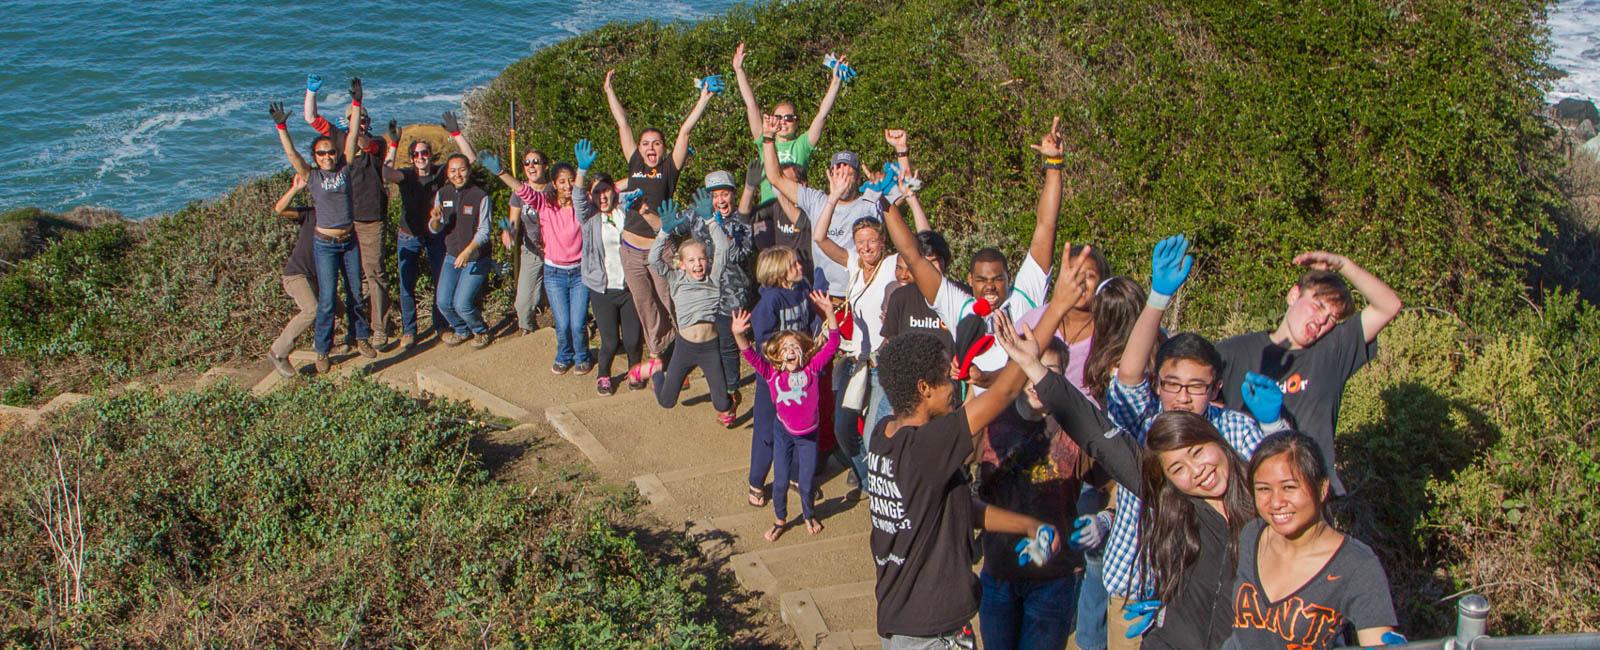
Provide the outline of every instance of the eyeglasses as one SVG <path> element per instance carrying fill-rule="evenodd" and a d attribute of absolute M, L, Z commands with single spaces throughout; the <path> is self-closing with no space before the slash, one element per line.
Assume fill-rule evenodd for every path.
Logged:
<path fill-rule="evenodd" d="M 330 150 L 317 150 L 313 153 L 318 156 L 333 156 L 337 154 L 336 150 L 328 149 Z"/>
<path fill-rule="evenodd" d="M 791 123 L 798 121 L 798 116 L 795 114 L 787 114 L 785 115 L 776 115 L 775 117 L 784 122 Z"/>
<path fill-rule="evenodd" d="M 1212 383 L 1199 383 L 1185 384 L 1175 381 L 1162 379 L 1159 383 L 1159 389 L 1163 392 L 1174 394 L 1181 392 L 1186 393 L 1191 396 L 1203 396 L 1212 388 Z"/>

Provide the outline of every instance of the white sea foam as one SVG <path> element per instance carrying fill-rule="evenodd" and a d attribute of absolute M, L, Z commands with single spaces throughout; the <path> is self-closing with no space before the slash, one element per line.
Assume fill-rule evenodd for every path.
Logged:
<path fill-rule="evenodd" d="M 1552 101 L 1571 96 L 1600 102 L 1600 0 L 1563 0 L 1550 11 L 1548 22 L 1551 44 L 1550 64 L 1564 71 L 1566 76 L 1556 81 L 1547 96 Z"/>

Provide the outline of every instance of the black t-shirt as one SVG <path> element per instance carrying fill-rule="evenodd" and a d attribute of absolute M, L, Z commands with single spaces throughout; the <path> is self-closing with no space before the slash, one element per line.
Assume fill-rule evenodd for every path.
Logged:
<path fill-rule="evenodd" d="M 1335 638 L 1348 620 L 1357 630 L 1397 625 L 1386 574 L 1377 556 L 1367 545 L 1347 535 L 1336 552 L 1319 572 L 1294 592 L 1274 602 L 1268 599 L 1257 568 L 1258 544 L 1265 527 L 1265 521 L 1258 518 L 1246 524 L 1240 535 L 1238 575 L 1234 583 L 1233 601 L 1234 613 L 1233 635 L 1223 646 L 1224 650 L 1321 650 L 1333 647 Z"/>
<path fill-rule="evenodd" d="M 796 251 L 804 269 L 805 277 L 810 278 L 814 271 L 811 236 L 811 225 L 806 215 L 802 212 L 797 221 L 791 222 L 776 198 L 754 210 L 750 216 L 750 225 L 752 229 L 753 245 L 757 251 L 780 245 L 792 248 Z"/>
<path fill-rule="evenodd" d="M 356 158 L 350 165 L 351 201 L 353 219 L 358 222 L 383 221 L 387 212 L 387 196 L 383 176 L 384 147 L 381 139 L 374 138 L 373 142 L 377 143 L 376 154 L 358 150 Z"/>
<path fill-rule="evenodd" d="M 1014 405 L 1005 409 L 988 427 L 980 445 L 978 495 L 986 503 L 1032 516 L 1056 527 L 1059 534 L 1068 535 L 1077 516 L 1076 503 L 1081 485 L 1079 449 L 1051 418 L 1045 417 L 1035 421 L 1024 418 Z M 984 532 L 979 535 L 984 547 L 984 571 L 1002 580 L 1045 580 L 1069 576 L 1083 566 L 1083 555 L 1064 546 L 1043 567 L 1017 565 L 1015 547 L 1020 535 Z"/>
<path fill-rule="evenodd" d="M 924 332 L 938 337 L 948 352 L 954 353 L 954 340 L 950 328 L 944 323 L 935 310 L 930 307 L 915 283 L 899 287 L 891 293 L 886 304 L 884 321 L 880 333 L 884 341 L 907 332 Z"/>
<path fill-rule="evenodd" d="M 877 631 L 881 635 L 932 636 L 958 630 L 976 614 L 980 600 L 980 584 L 971 569 L 973 527 L 970 490 L 962 469 L 973 448 L 964 408 L 917 427 L 902 427 L 891 437 L 881 431 L 890 420 L 884 420 L 870 442 L 866 462 L 868 473 L 864 491 L 868 494 L 871 524 L 870 545 L 876 564 Z"/>
<path fill-rule="evenodd" d="M 654 167 L 647 165 L 640 154 L 637 149 L 628 162 L 629 179 L 628 184 L 629 190 L 643 190 L 642 202 L 653 210 L 659 210 L 660 203 L 672 197 L 678 183 L 679 171 L 672 160 L 670 151 L 665 153 Z"/>
<path fill-rule="evenodd" d="M 444 167 L 434 166 L 429 174 L 420 174 L 415 166 L 399 169 L 403 177 L 397 184 L 403 208 L 403 218 L 399 226 L 400 231 L 426 241 L 429 237 L 428 223 L 435 194 L 445 181 Z"/>
<path fill-rule="evenodd" d="M 313 236 L 316 228 L 315 209 L 308 207 L 293 208 L 300 214 L 296 219 L 299 224 L 295 243 L 289 256 L 286 260 L 283 272 L 284 276 L 302 275 L 314 280 L 316 276 L 315 265 L 313 254 Z"/>
<path fill-rule="evenodd" d="M 1358 315 L 1344 321 L 1309 348 L 1294 350 L 1272 342 L 1268 332 L 1256 332 L 1225 339 L 1216 345 L 1224 365 L 1222 374 L 1224 402 L 1228 408 L 1245 411 L 1241 388 L 1246 372 L 1254 371 L 1275 380 L 1283 391 L 1285 416 L 1296 429 L 1312 437 L 1320 446 L 1330 479 L 1333 494 L 1344 495 L 1345 489 L 1336 471 L 1334 442 L 1337 417 L 1346 381 L 1377 354 L 1377 342 L 1366 342 L 1361 319 Z"/>

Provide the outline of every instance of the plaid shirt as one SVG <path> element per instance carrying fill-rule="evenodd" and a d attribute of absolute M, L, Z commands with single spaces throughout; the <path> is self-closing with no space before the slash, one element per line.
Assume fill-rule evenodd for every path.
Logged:
<path fill-rule="evenodd" d="M 1103 582 L 1108 593 L 1125 598 L 1141 596 L 1144 590 L 1136 585 L 1138 570 L 1137 564 L 1139 549 L 1137 535 L 1138 517 L 1143 501 L 1131 490 L 1120 486 L 1116 491 L 1116 515 L 1104 552 Z M 1142 445 L 1155 418 L 1163 410 L 1147 379 L 1129 388 L 1113 377 L 1108 387 L 1108 413 L 1115 424 L 1133 435 Z M 1249 458 L 1263 437 L 1263 432 L 1254 419 L 1242 412 L 1212 406 L 1208 406 L 1205 417 L 1243 458 Z"/>

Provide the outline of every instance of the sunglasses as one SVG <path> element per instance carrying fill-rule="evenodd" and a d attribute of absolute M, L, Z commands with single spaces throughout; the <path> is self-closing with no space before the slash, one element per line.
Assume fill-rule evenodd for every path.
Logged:
<path fill-rule="evenodd" d="M 413 152 L 413 157 L 431 157 L 433 153 L 429 150 L 418 150 Z"/>
<path fill-rule="evenodd" d="M 317 150 L 313 153 L 318 156 L 333 156 L 337 154 L 337 150 L 333 150 Z"/>
<path fill-rule="evenodd" d="M 798 116 L 795 114 L 788 114 L 786 115 L 776 115 L 775 117 L 784 122 L 791 123 L 798 121 Z"/>
<path fill-rule="evenodd" d="M 542 166 L 546 163 L 542 160 L 530 158 L 531 159 L 525 159 L 522 163 L 526 166 Z"/>

